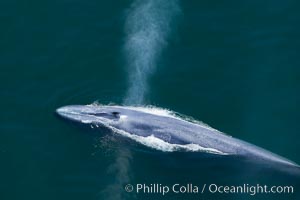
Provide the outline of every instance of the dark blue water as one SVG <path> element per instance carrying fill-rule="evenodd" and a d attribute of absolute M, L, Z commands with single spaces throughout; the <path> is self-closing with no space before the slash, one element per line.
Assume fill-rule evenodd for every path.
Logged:
<path fill-rule="evenodd" d="M 127 93 L 129 85 L 128 67 L 123 50 L 126 39 L 124 25 L 132 1 L 33 1 L 0 1 L 1 28 L 0 35 L 0 92 L 1 96 L 0 145 L 0 199 L 176 199 L 299 199 L 300 181 L 299 174 L 290 168 L 275 166 L 262 165 L 243 159 L 234 159 L 204 154 L 186 153 L 164 153 L 153 150 L 105 131 L 96 132 L 69 124 L 56 117 L 54 113 L 55 109 L 63 105 L 92 103 L 97 100 L 105 104 L 113 102 L 121 105 Z M 148 87 L 144 103 L 170 109 L 194 117 L 225 133 L 255 144 L 299 163 L 300 139 L 299 141 L 300 61 L 298 54 L 300 50 L 300 25 L 299 2 L 295 0 L 279 1 L 255 1 L 179 1 L 181 12 L 176 19 L 176 24 L 166 39 L 167 43 L 156 62 L 155 69 L 148 78 Z M 248 194 L 169 194 L 165 196 L 158 194 L 145 194 L 125 193 L 124 186 L 128 183 L 158 183 L 169 185 L 177 183 L 183 184 L 192 183 L 196 185 L 210 184 L 235 185 L 247 184 L 286 185 L 294 186 L 294 194 L 259 194 L 252 196 Z"/>

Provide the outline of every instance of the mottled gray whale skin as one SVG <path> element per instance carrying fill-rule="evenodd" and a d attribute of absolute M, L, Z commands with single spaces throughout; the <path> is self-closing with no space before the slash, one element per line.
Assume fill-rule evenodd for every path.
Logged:
<path fill-rule="evenodd" d="M 146 144 L 144 139 L 156 138 L 167 144 L 177 145 L 181 147 L 192 145 L 201 147 L 199 149 L 211 153 L 225 155 L 233 155 L 242 156 L 260 161 L 272 162 L 296 166 L 297 164 L 287 159 L 277 155 L 259 147 L 224 134 L 206 125 L 185 120 L 170 114 L 162 114 L 153 112 L 149 112 L 145 109 L 136 107 L 118 106 L 92 105 L 72 105 L 59 108 L 56 111 L 58 115 L 69 120 L 80 123 L 89 124 L 95 128 L 100 127 L 107 127 L 126 136 L 130 136 L 137 141 L 139 141 L 143 144 Z"/>

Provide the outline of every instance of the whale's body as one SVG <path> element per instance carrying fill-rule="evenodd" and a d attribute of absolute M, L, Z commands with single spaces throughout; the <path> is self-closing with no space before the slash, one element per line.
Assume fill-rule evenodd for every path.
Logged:
<path fill-rule="evenodd" d="M 206 125 L 198 123 L 192 121 L 188 121 L 162 110 L 154 109 L 148 109 L 136 107 L 116 106 L 88 105 L 75 105 L 73 106 L 67 106 L 57 109 L 57 113 L 62 117 L 72 121 L 91 125 L 95 128 L 106 127 L 124 136 L 129 137 L 145 145 L 166 151 L 171 151 L 180 149 L 184 150 L 197 151 L 225 155 L 235 155 L 250 158 L 261 161 L 272 162 L 290 165 L 297 165 L 289 160 L 254 145 L 224 134 Z"/>

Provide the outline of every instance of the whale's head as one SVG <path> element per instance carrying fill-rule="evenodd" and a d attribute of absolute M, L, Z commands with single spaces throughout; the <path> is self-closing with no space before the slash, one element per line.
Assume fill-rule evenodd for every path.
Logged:
<path fill-rule="evenodd" d="M 57 109 L 56 112 L 59 116 L 68 120 L 79 123 L 86 124 L 115 124 L 127 117 L 122 109 L 115 106 L 110 106 L 90 105 L 72 105 L 68 106 L 65 106 Z"/>

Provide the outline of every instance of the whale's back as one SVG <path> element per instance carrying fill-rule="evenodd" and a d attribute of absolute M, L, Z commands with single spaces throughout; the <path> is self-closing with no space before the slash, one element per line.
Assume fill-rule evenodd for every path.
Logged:
<path fill-rule="evenodd" d="M 224 155 L 234 155 L 250 157 L 253 159 L 283 163 L 291 165 L 297 165 L 289 160 L 257 146 L 241 140 L 232 137 L 221 132 L 206 125 L 184 120 L 178 117 L 170 116 L 164 116 L 130 110 L 124 112 L 132 115 L 116 126 L 116 127 L 129 133 L 143 137 L 153 136 L 171 144 L 185 145 L 194 144 L 198 145 L 205 149 L 213 149 L 216 153 L 219 152 Z"/>

